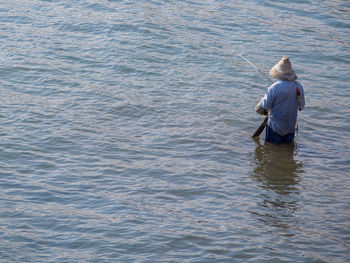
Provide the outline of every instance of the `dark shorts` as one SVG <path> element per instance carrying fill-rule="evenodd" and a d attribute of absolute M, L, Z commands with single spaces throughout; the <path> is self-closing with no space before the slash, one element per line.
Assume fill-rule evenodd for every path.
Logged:
<path fill-rule="evenodd" d="M 282 136 L 274 132 L 272 128 L 268 126 L 266 126 L 266 130 L 265 141 L 268 142 L 279 144 L 284 143 L 290 143 L 294 142 L 294 140 L 295 132 Z"/>

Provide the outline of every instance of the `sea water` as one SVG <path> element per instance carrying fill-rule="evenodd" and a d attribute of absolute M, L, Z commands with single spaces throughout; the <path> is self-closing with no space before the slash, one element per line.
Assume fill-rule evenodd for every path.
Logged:
<path fill-rule="evenodd" d="M 178 1 L 152 0 L 131 1 L 123 0 L 13 0 L 0 2 L 0 262 L 311 262 L 350 262 L 350 152 L 349 148 L 350 116 L 350 3 L 345 0 L 320 1 L 312 0 L 236 0 L 182 0 Z M 264 118 L 254 113 L 254 107 L 270 84 L 262 75 L 238 54 L 242 55 L 266 73 L 284 55 L 288 55 L 305 91 L 306 109 L 299 114 L 296 146 L 264 144 L 263 137 L 254 141 L 251 136 Z"/>

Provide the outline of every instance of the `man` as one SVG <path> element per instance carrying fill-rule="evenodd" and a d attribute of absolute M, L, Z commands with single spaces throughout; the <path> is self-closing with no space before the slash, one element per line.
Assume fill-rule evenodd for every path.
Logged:
<path fill-rule="evenodd" d="M 269 72 L 272 77 L 273 77 L 279 80 L 269 87 L 267 92 L 255 108 L 255 111 L 260 114 L 268 114 L 268 119 L 266 127 L 266 132 L 265 141 L 275 143 L 289 143 L 294 141 L 295 130 L 298 111 L 303 109 L 305 105 L 304 90 L 300 83 L 296 81 L 297 77 L 291 65 L 291 63 L 288 57 L 284 56 L 275 66 L 271 68 Z"/>

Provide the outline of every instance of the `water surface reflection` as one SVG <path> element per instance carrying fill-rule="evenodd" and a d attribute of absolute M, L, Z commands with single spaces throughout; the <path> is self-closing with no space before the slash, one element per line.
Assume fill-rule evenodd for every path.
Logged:
<path fill-rule="evenodd" d="M 298 208 L 299 192 L 298 186 L 300 175 L 302 172 L 302 163 L 296 160 L 297 149 L 295 145 L 276 145 L 267 143 L 263 144 L 257 141 L 257 144 L 254 155 L 253 166 L 253 179 L 258 183 L 258 187 L 262 189 L 260 193 L 261 198 L 258 202 L 258 206 L 256 210 L 250 212 L 258 217 L 258 219 L 268 225 L 285 228 L 289 228 L 289 221 L 292 220 L 293 215 Z"/>
<path fill-rule="evenodd" d="M 277 145 L 268 143 L 262 144 L 258 142 L 255 150 L 254 161 L 254 172 L 256 180 L 262 183 L 261 187 L 275 191 L 278 194 L 284 195 L 296 190 L 299 179 L 299 175 L 302 171 L 302 163 L 296 161 L 294 157 L 296 156 L 297 152 L 296 146 L 291 144 L 281 145 Z"/>

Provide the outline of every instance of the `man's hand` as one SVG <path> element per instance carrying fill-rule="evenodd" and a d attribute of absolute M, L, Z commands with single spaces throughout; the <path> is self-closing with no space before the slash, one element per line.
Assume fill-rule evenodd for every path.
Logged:
<path fill-rule="evenodd" d="M 264 109 L 261 104 L 262 104 L 262 101 L 261 101 L 255 106 L 255 110 L 258 114 L 263 115 L 267 115 L 268 113 L 267 109 Z"/>

